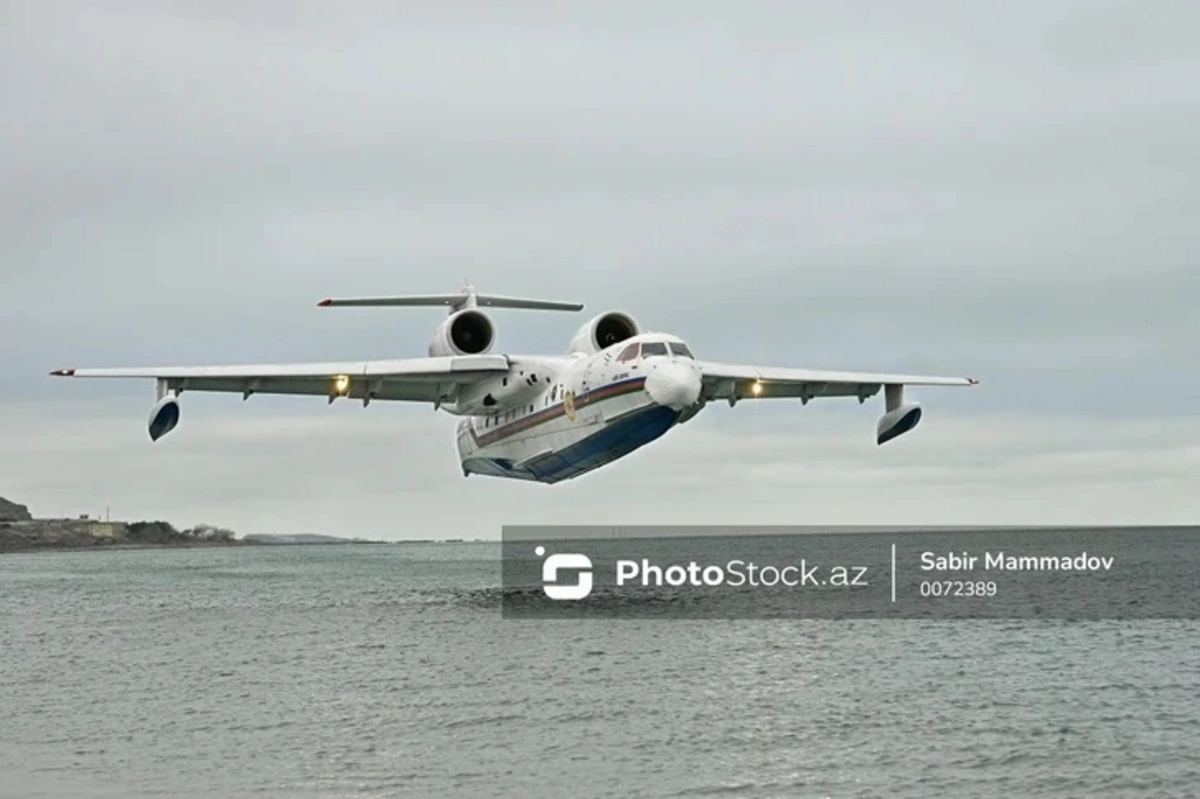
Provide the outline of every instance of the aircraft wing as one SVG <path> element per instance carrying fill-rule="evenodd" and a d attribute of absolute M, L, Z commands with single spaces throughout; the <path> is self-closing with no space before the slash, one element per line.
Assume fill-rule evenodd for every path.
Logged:
<path fill-rule="evenodd" d="M 82 378 L 152 378 L 159 381 L 160 391 L 196 391 L 242 393 L 244 398 L 254 394 L 304 395 L 382 400 L 437 402 L 452 394 L 455 387 L 509 371 L 509 359 L 503 355 L 472 355 L 455 357 L 437 357 L 389 360 L 286 364 L 121 368 L 62 369 L 50 373 L 56 376 Z"/>
<path fill-rule="evenodd" d="M 882 386 L 969 386 L 979 382 L 972 378 L 812 370 L 775 367 L 698 362 L 702 372 L 702 398 L 706 400 L 753 398 L 799 398 L 803 401 L 820 397 L 852 396 L 864 399 L 877 394 Z"/>

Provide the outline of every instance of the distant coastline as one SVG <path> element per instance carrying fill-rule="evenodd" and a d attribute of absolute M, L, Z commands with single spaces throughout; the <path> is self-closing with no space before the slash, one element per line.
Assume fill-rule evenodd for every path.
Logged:
<path fill-rule="evenodd" d="M 133 522 L 99 520 L 81 517 L 74 519 L 29 519 L 0 521 L 0 553 L 48 550 L 73 550 L 216 546 L 238 546 L 250 543 L 238 539 L 231 530 L 202 524 L 182 531 L 165 521 Z"/>
<path fill-rule="evenodd" d="M 232 530 L 205 523 L 181 530 L 167 521 L 116 521 L 83 515 L 73 518 L 35 518 L 26 506 L 0 497 L 0 553 L 48 551 L 115 550 L 161 548 L 297 545 L 381 544 L 387 542 L 307 533 L 285 534 L 251 534 L 241 538 Z"/>
<path fill-rule="evenodd" d="M 384 544 L 388 542 L 358 538 L 347 538 L 322 534 L 300 533 L 293 534 L 250 534 L 239 540 L 247 544 L 266 545 L 336 545 L 359 544 Z"/>
<path fill-rule="evenodd" d="M 35 518 L 26 506 L 0 497 L 0 552 L 17 552 L 47 550 L 77 550 L 94 549 L 196 546 L 219 546 L 242 545 L 232 530 L 205 524 L 181 530 L 166 521 L 115 521 L 83 515 L 73 518 Z"/>
<path fill-rule="evenodd" d="M 79 519 L 31 519 L 20 521 L 0 521 L 0 554 L 42 551 L 127 550 L 167 548 L 231 547 L 250 546 L 319 546 L 365 544 L 383 544 L 388 542 L 313 534 L 278 535 L 272 534 L 252 534 L 240 539 L 229 530 L 203 525 L 182 530 L 162 521 L 128 523 Z"/>

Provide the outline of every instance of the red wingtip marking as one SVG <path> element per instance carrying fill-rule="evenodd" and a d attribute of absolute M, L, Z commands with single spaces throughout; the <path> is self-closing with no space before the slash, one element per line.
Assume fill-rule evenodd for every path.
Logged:
<path fill-rule="evenodd" d="M 55 376 L 73 376 L 75 372 L 75 369 L 59 369 L 51 372 L 50 375 Z"/>
<path fill-rule="evenodd" d="M 317 303 L 318 307 L 327 307 L 332 305 L 333 299 L 323 299 Z"/>

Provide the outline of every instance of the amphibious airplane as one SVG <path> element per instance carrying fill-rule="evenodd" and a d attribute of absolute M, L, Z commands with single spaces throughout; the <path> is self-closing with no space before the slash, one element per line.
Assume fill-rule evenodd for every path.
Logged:
<path fill-rule="evenodd" d="M 684 341 L 673 335 L 645 332 L 630 314 L 614 310 L 596 316 L 583 325 L 571 341 L 565 356 L 491 354 L 496 328 L 481 308 L 581 311 L 583 304 L 480 294 L 468 282 L 453 294 L 321 300 L 320 307 L 449 306 L 449 316 L 434 330 L 427 357 L 395 360 L 265 365 L 55 370 L 54 376 L 155 379 L 158 399 L 149 416 L 149 436 L 155 441 L 173 430 L 180 420 L 179 395 L 184 391 L 233 392 L 246 399 L 255 394 L 317 395 L 332 402 L 339 398 L 420 402 L 458 416 L 457 445 L 464 476 L 477 474 L 554 483 L 578 476 L 621 458 L 695 416 L 711 401 L 725 399 L 732 408 L 741 399 L 794 398 L 804 404 L 817 397 L 856 397 L 860 404 L 883 389 L 886 409 L 876 425 L 878 445 L 914 429 L 921 417 L 921 407 L 904 399 L 904 386 L 968 386 L 979 382 L 971 378 L 844 372 L 723 364 L 697 360 Z"/>

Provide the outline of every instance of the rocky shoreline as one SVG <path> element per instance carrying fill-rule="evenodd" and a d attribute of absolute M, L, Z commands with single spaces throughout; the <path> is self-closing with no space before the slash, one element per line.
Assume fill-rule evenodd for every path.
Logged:
<path fill-rule="evenodd" d="M 182 531 L 165 521 L 126 522 L 95 519 L 85 516 L 76 518 L 46 519 L 34 518 L 26 506 L 0 498 L 0 553 L 58 550 L 133 549 L 143 548 L 252 545 L 252 542 L 237 539 L 233 531 L 210 525 L 200 525 Z"/>

